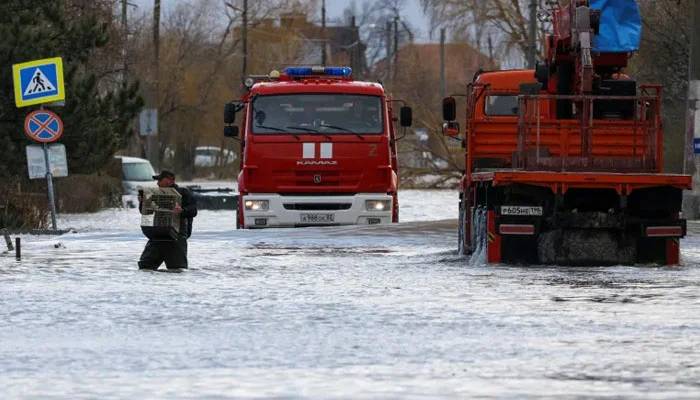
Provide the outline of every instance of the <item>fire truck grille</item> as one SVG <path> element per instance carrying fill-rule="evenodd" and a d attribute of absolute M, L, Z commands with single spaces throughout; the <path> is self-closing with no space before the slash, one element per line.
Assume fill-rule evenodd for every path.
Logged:
<path fill-rule="evenodd" d="M 352 204 L 350 203 L 285 203 L 283 205 L 285 209 L 290 210 L 301 210 L 305 211 L 316 210 L 347 210 L 351 208 Z"/>
<path fill-rule="evenodd" d="M 340 184 L 340 173 L 336 171 L 325 171 L 321 172 L 303 171 L 296 171 L 296 184 L 300 186 L 307 186 L 311 185 L 318 186 L 336 186 Z"/>

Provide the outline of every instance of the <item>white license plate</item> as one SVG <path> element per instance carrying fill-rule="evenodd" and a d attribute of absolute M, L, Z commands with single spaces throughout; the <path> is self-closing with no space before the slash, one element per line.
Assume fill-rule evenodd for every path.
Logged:
<path fill-rule="evenodd" d="M 542 216 L 543 212 L 542 207 L 530 206 L 501 206 L 501 215 L 526 216 Z"/>
<path fill-rule="evenodd" d="M 334 214 L 320 214 L 316 213 L 314 214 L 300 214 L 300 223 L 334 223 Z"/>

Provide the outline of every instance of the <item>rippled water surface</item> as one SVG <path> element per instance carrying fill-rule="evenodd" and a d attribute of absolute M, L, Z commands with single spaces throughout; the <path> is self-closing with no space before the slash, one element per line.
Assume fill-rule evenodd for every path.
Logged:
<path fill-rule="evenodd" d="M 62 226 L 73 226 L 79 232 L 58 237 L 23 237 L 25 258 L 19 263 L 6 255 L 0 256 L 0 398 L 437 398 L 700 398 L 700 236 L 691 236 L 682 242 L 684 266 L 677 268 L 646 267 L 556 268 L 472 265 L 455 254 L 454 221 L 414 222 L 418 220 L 453 218 L 456 214 L 455 192 L 410 192 L 401 195 L 404 224 L 388 227 L 346 227 L 251 231 L 235 231 L 232 213 L 204 211 L 197 219 L 190 245 L 191 269 L 183 273 L 139 272 L 134 264 L 146 242 L 138 228 L 138 215 L 132 210 L 109 210 L 94 215 L 61 217 Z"/>

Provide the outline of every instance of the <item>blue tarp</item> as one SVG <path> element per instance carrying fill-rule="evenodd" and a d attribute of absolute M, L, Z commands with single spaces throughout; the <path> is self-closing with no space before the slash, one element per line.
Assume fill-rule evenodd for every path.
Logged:
<path fill-rule="evenodd" d="M 601 14 L 599 35 L 595 36 L 593 42 L 593 51 L 600 52 L 629 52 L 639 50 L 641 35 L 641 17 L 638 5 L 635 0 L 590 0 L 590 8 L 601 10 Z"/>

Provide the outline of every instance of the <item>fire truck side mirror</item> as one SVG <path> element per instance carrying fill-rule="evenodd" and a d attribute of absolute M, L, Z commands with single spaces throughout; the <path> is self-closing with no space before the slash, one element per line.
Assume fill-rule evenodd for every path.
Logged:
<path fill-rule="evenodd" d="M 450 121 L 443 123 L 442 130 L 443 135 L 450 137 L 457 137 L 460 133 L 460 127 L 458 122 Z"/>
<path fill-rule="evenodd" d="M 456 101 L 454 97 L 447 97 L 442 100 L 443 118 L 444 121 L 454 121 L 456 118 Z"/>
<path fill-rule="evenodd" d="M 239 131 L 238 126 L 234 125 L 236 112 L 239 110 L 238 105 L 234 103 L 226 103 L 224 110 L 224 136 L 226 137 L 237 138 L 239 135 Z"/>
<path fill-rule="evenodd" d="M 236 104 L 232 103 L 228 103 L 225 105 L 224 114 L 224 123 L 228 125 L 231 124 L 235 123 L 235 115 L 237 110 L 236 108 Z"/>
<path fill-rule="evenodd" d="M 407 106 L 404 106 L 400 108 L 400 125 L 403 127 L 410 127 L 412 124 L 412 108 Z"/>
<path fill-rule="evenodd" d="M 226 137 L 237 138 L 239 135 L 239 131 L 238 126 L 234 125 L 228 125 L 224 127 L 224 136 Z"/>

